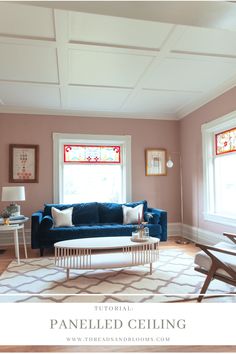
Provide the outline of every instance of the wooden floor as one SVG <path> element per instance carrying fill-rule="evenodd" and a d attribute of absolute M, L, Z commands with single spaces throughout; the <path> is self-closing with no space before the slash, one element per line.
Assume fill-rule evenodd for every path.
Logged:
<path fill-rule="evenodd" d="M 42 352 L 48 353 L 52 352 L 56 353 L 67 352 L 76 352 L 80 353 L 93 352 L 101 353 L 102 352 L 106 353 L 119 352 L 139 352 L 141 353 L 158 352 L 166 353 L 171 352 L 187 353 L 202 352 L 222 353 L 223 352 L 236 353 L 236 346 L 160 346 L 86 346 L 18 346 L 10 345 L 8 346 L 0 346 L 0 352 L 15 352 L 20 353 L 28 352 L 35 353 Z M 0 274 L 6 269 L 8 265 L 14 258 L 14 246 L 1 246 L 0 249 L 4 249 L 4 253 L 0 253 Z M 190 255 L 194 255 L 198 250 L 193 243 L 186 245 L 180 245 L 176 243 L 176 239 L 172 238 L 170 241 L 161 244 L 162 249 L 179 247 L 178 248 L 182 249 Z M 207 302 L 235 302 L 234 298 L 225 296 L 220 298 L 210 298 L 205 301 Z M 38 251 L 32 250 L 28 246 L 28 257 L 32 258 L 40 256 Z M 46 251 L 44 256 L 52 256 L 53 252 Z M 20 253 L 23 257 L 23 248 L 20 248 Z"/>

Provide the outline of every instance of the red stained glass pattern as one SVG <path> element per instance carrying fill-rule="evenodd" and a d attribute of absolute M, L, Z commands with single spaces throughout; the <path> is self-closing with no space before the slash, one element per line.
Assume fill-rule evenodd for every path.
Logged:
<path fill-rule="evenodd" d="M 235 152 L 236 150 L 236 128 L 234 128 L 217 134 L 216 133 L 215 137 L 216 155 L 224 154 L 226 153 Z"/>
<path fill-rule="evenodd" d="M 64 162 L 88 163 L 93 164 L 105 163 L 108 164 L 120 164 L 120 146 L 97 146 L 91 145 L 93 146 L 87 145 L 64 145 Z"/>

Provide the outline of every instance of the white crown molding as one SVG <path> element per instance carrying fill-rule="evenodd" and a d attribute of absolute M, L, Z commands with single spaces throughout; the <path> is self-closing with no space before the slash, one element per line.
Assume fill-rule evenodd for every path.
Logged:
<path fill-rule="evenodd" d="M 71 110 L 61 109 L 41 109 L 21 107 L 7 107 L 3 105 L 0 108 L 0 114 L 20 114 L 45 115 L 68 116 L 74 116 L 92 118 L 107 118 L 130 119 L 134 119 L 167 120 L 178 120 L 174 115 L 163 115 L 159 117 L 155 117 L 154 115 L 136 114 L 117 112 L 95 112 Z"/>
<path fill-rule="evenodd" d="M 236 78 L 234 78 L 226 82 L 215 90 L 206 95 L 207 94 L 202 95 L 202 96 L 196 103 L 196 101 L 192 104 L 187 105 L 178 111 L 177 116 L 177 120 L 179 120 L 192 113 L 203 106 L 212 101 L 223 94 L 235 87 L 236 87 Z"/>

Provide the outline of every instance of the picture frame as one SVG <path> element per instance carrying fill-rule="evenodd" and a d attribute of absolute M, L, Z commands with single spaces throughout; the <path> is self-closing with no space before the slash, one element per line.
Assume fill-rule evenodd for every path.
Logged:
<path fill-rule="evenodd" d="M 38 183 L 39 167 L 39 145 L 19 144 L 9 144 L 9 182 L 14 183 Z"/>
<path fill-rule="evenodd" d="M 146 176 L 166 176 L 167 174 L 166 160 L 166 156 L 167 154 L 166 149 L 160 148 L 149 148 L 145 150 L 146 164 L 145 172 Z"/>

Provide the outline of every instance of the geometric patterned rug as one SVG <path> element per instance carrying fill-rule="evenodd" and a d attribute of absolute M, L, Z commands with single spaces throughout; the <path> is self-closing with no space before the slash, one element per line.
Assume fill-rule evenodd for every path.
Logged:
<path fill-rule="evenodd" d="M 205 278 L 204 276 L 194 270 L 193 257 L 181 250 L 166 249 L 160 250 L 159 259 L 153 266 L 153 274 L 149 275 L 149 266 L 140 266 L 125 268 L 101 270 L 70 270 L 70 279 L 66 281 L 66 272 L 62 269 L 55 266 L 53 257 L 47 258 L 42 258 L 26 259 L 22 260 L 19 266 L 16 261 L 11 262 L 6 270 L 0 277 L 0 302 L 110 302 L 169 302 L 186 301 L 192 299 L 196 299 Z M 214 279 L 209 287 L 208 294 L 215 295 L 234 292 L 235 288 Z"/>

